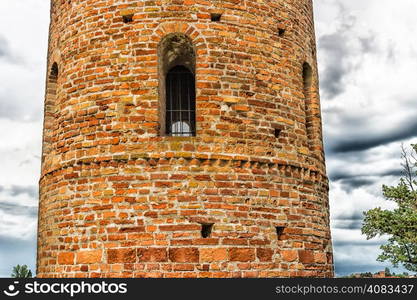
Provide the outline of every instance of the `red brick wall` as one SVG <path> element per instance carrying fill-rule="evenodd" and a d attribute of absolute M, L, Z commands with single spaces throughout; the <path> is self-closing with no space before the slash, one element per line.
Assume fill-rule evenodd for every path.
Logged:
<path fill-rule="evenodd" d="M 225 1 L 193 0 L 152 1 L 74 0 L 52 0 L 48 70 L 56 62 L 59 67 L 54 108 L 48 95 L 48 117 L 45 122 L 44 158 L 40 183 L 40 204 L 38 250 L 38 277 L 234 277 L 333 276 L 333 266 L 329 222 L 328 187 L 323 154 L 312 7 L 311 0 L 229 0 Z M 197 137 L 165 137 L 160 135 L 160 117 L 158 86 L 158 44 L 166 35 L 175 32 L 190 36 L 196 51 Z M 303 65 L 306 61 L 312 68 L 313 77 L 308 99 L 304 97 Z M 204 239 L 201 234 L 201 224 L 214 224 L 210 236 Z M 211 11 L 223 13 L 220 23 L 209 20 Z M 133 22 L 124 24 L 122 15 L 134 13 Z M 275 129 L 281 130 L 280 137 L 274 137 Z M 277 236 L 277 226 L 286 228 Z M 278 28 L 286 29 L 283 35 L 278 34 Z"/>

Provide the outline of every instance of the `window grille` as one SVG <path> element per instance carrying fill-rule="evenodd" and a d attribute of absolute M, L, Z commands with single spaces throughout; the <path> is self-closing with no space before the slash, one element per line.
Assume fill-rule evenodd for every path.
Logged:
<path fill-rule="evenodd" d="M 195 136 L 196 129 L 195 122 L 196 124 L 195 85 L 195 78 L 193 73 L 187 68 L 183 66 L 174 66 L 168 73 L 166 77 L 166 133 L 170 136 Z"/>

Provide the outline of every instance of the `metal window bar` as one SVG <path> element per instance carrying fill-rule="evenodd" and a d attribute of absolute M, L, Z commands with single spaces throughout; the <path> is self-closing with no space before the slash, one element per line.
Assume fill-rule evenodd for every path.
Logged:
<path fill-rule="evenodd" d="M 166 133 L 170 136 L 195 136 L 195 118 L 195 79 L 193 74 L 185 66 L 176 66 L 169 71 L 166 78 L 166 99 L 168 100 L 166 104 Z"/>

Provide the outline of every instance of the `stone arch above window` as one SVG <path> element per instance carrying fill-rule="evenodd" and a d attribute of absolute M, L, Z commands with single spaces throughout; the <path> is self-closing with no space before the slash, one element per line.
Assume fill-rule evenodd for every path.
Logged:
<path fill-rule="evenodd" d="M 159 81 L 160 130 L 161 135 L 170 136 L 194 136 L 196 131 L 195 116 L 196 105 L 195 102 L 196 98 L 195 83 L 196 55 L 196 51 L 191 39 L 186 35 L 182 33 L 171 33 L 164 37 L 160 43 L 158 49 Z"/>

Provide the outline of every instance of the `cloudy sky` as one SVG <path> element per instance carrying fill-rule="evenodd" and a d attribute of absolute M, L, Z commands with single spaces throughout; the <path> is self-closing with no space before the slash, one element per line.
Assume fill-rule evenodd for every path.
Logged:
<path fill-rule="evenodd" d="M 389 203 L 383 200 L 381 193 L 382 184 L 396 184 L 400 171 L 400 144 L 417 143 L 417 86 L 415 73 L 417 69 L 417 49 L 415 13 L 417 9 L 417 0 L 314 0 L 318 47 L 324 129 L 328 170 L 331 181 L 331 199 L 332 231 L 337 275 L 363 271 L 379 271 L 389 264 L 375 262 L 383 239 L 367 241 L 360 233 L 363 211 L 378 206 L 389 207 Z M 49 0 L 0 0 L 0 141 L 0 241 L 0 277 L 9 277 L 13 264 L 28 264 L 34 271 L 36 250 L 37 187 L 40 169 L 41 132 L 49 14 Z"/>

